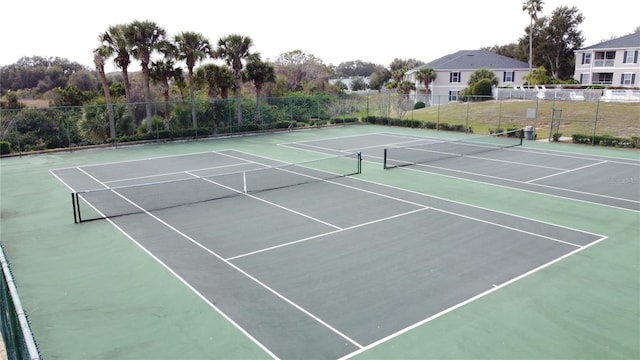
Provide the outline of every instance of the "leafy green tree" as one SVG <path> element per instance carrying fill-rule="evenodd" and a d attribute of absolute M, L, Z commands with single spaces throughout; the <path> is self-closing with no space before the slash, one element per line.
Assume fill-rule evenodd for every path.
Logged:
<path fill-rule="evenodd" d="M 366 90 L 368 86 L 367 85 L 367 84 L 361 76 L 355 76 L 351 78 L 351 90 L 353 91 L 357 91 Z"/>
<path fill-rule="evenodd" d="M 236 113 L 238 126 L 242 124 L 241 91 L 242 79 L 243 61 L 249 61 L 260 60 L 260 53 L 253 53 L 249 50 L 253 45 L 253 41 L 250 37 L 237 34 L 232 34 L 218 40 L 217 47 L 214 53 L 214 57 L 222 59 L 233 69 L 234 75 L 235 92 L 236 98 Z"/>
<path fill-rule="evenodd" d="M 211 54 L 211 49 L 209 41 L 202 34 L 195 32 L 188 31 L 180 33 L 174 37 L 174 41 L 177 47 L 177 58 L 186 62 L 188 73 L 188 80 L 192 110 L 192 120 L 194 130 L 198 127 L 197 122 L 195 100 L 194 70 L 195 64 Z"/>
<path fill-rule="evenodd" d="M 21 109 L 25 107 L 23 103 L 19 101 L 18 96 L 16 92 L 10 92 L 5 95 L 5 100 L 7 101 L 0 101 L 0 109 Z"/>
<path fill-rule="evenodd" d="M 127 111 L 132 120 L 134 117 L 131 105 L 131 84 L 129 79 L 128 68 L 131 63 L 131 55 L 133 46 L 127 34 L 128 24 L 119 24 L 108 27 L 110 28 L 98 37 L 101 44 L 99 48 L 105 58 L 114 57 L 113 61 L 115 66 L 121 69 L 122 78 L 124 85 L 125 102 L 127 103 Z"/>
<path fill-rule="evenodd" d="M 537 20 L 537 14 L 542 11 L 544 1 L 540 0 L 525 0 L 522 7 L 522 11 L 526 11 L 530 18 L 529 35 L 529 71 L 532 71 L 533 67 L 532 65 L 533 53 L 533 28 L 534 24 Z"/>
<path fill-rule="evenodd" d="M 544 63 L 550 71 L 554 78 L 566 80 L 573 74 L 575 58 L 574 51 L 582 46 L 584 39 L 580 30 L 578 30 L 578 26 L 583 22 L 584 18 L 575 6 L 570 8 L 565 6 L 560 6 L 553 11 L 550 18 L 545 19 L 545 25 L 541 34 L 542 38 L 538 48 L 536 50 L 543 54 Z"/>
<path fill-rule="evenodd" d="M 357 60 L 355 61 L 349 61 L 341 63 L 335 68 L 336 74 L 341 77 L 356 77 L 354 76 L 366 77 L 370 76 L 376 69 L 376 65 L 369 62 L 365 62 L 361 60 Z"/>
<path fill-rule="evenodd" d="M 108 83 L 106 78 L 105 69 L 105 59 L 107 54 L 103 49 L 99 48 L 94 51 L 94 63 L 98 72 L 102 85 L 107 108 L 109 127 L 109 132 L 111 139 L 116 137 L 114 116 L 111 95 L 110 95 Z"/>
<path fill-rule="evenodd" d="M 257 120 L 260 124 L 262 122 L 261 111 L 261 91 L 265 83 L 275 83 L 275 78 L 276 78 L 274 66 L 266 62 L 253 60 L 247 62 L 245 70 L 243 74 L 243 80 L 248 81 L 253 83 L 256 91 L 257 105 Z"/>
<path fill-rule="evenodd" d="M 470 90 L 470 95 L 481 96 L 491 96 L 492 94 L 492 90 L 493 86 L 491 80 L 488 78 L 483 78 L 473 84 L 474 85 L 469 88 Z"/>
<path fill-rule="evenodd" d="M 424 84 L 427 94 L 431 92 L 429 88 L 430 83 L 434 81 L 437 77 L 437 73 L 434 69 L 430 67 L 425 67 L 427 68 L 421 68 L 416 74 L 416 78 L 420 83 Z"/>
<path fill-rule="evenodd" d="M 69 84 L 64 89 L 58 88 L 57 91 L 58 95 L 56 100 L 53 101 L 56 106 L 80 106 L 82 105 L 93 97 L 90 93 L 82 91 L 73 85 Z"/>
<path fill-rule="evenodd" d="M 166 30 L 158 26 L 155 22 L 149 21 L 140 21 L 136 20 L 127 27 L 126 32 L 127 41 L 131 44 L 131 53 L 134 58 L 140 61 L 143 78 L 143 82 L 145 97 L 147 130 L 150 134 L 153 130 L 152 125 L 152 104 L 150 84 L 150 72 L 151 56 L 161 45 L 165 40 Z"/>
<path fill-rule="evenodd" d="M 526 62 L 527 60 L 527 56 L 523 50 L 518 43 L 511 43 L 504 45 L 496 45 L 489 47 L 484 47 L 480 49 L 511 58 Z"/>
<path fill-rule="evenodd" d="M 370 90 L 371 89 L 380 91 L 383 86 L 387 83 L 391 77 L 391 72 L 387 69 L 383 67 L 378 67 L 372 74 L 369 83 Z"/>
<path fill-rule="evenodd" d="M 524 77 L 524 80 L 530 85 L 543 84 L 547 84 L 551 83 L 551 78 L 547 75 L 547 71 L 543 66 L 539 66 L 531 72 Z"/>
<path fill-rule="evenodd" d="M 330 72 L 328 67 L 323 62 L 323 61 L 314 55 L 306 53 L 300 50 L 293 50 L 279 55 L 274 63 L 279 84 L 283 84 L 284 89 L 280 93 L 282 94 L 290 92 L 305 91 L 312 92 L 316 90 L 326 88 Z"/>
<path fill-rule="evenodd" d="M 488 79 L 493 87 L 499 85 L 499 80 L 493 71 L 485 68 L 480 69 L 472 73 L 467 83 L 468 87 L 473 87 L 476 83 L 483 79 Z"/>
<path fill-rule="evenodd" d="M 397 58 L 392 61 L 389 68 L 392 73 L 397 70 L 399 70 L 404 68 L 406 73 L 407 69 L 412 69 L 425 64 L 424 62 L 419 60 L 413 59 L 399 59 Z"/>

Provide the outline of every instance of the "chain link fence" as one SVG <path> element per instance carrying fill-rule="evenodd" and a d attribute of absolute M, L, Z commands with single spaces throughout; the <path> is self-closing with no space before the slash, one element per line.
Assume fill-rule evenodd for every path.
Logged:
<path fill-rule="evenodd" d="M 258 103 L 255 99 L 242 99 L 239 108 L 235 99 L 216 100 L 158 102 L 151 103 L 113 104 L 110 111 L 105 104 L 73 107 L 25 108 L 0 111 L 0 149 L 2 154 L 68 149 L 91 146 L 110 146 L 137 141 L 164 141 L 168 139 L 196 138 L 344 123 L 375 123 L 479 133 L 487 133 L 533 126 L 537 139 L 568 137 L 588 137 L 594 145 L 603 145 L 601 139 L 610 137 L 627 139 L 618 143 L 605 145 L 623 146 L 626 142 L 633 145 L 640 133 L 640 101 L 611 101 L 603 97 L 603 91 L 534 90 L 496 89 L 494 96 L 457 98 L 448 96 L 405 95 L 389 92 L 380 92 L 265 98 Z M 115 136 L 111 136 L 110 112 L 113 116 Z M 195 117 L 191 114 L 194 107 Z"/>

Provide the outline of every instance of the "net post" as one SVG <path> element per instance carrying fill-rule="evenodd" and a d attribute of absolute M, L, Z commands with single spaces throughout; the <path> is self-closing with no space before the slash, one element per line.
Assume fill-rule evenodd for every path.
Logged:
<path fill-rule="evenodd" d="M 79 195 L 76 191 L 75 196 L 75 201 L 76 207 L 73 211 L 77 211 L 77 215 L 78 217 L 77 222 L 80 223 L 82 222 L 81 214 L 80 209 Z"/>
<path fill-rule="evenodd" d="M 387 169 L 387 148 L 384 148 L 384 152 L 383 165 L 383 169 Z"/>
<path fill-rule="evenodd" d="M 357 167 L 357 174 L 361 174 L 362 170 L 362 154 L 363 153 L 359 152 L 357 154 L 357 162 L 358 160 Z"/>
<path fill-rule="evenodd" d="M 76 224 L 78 223 L 76 207 L 76 193 L 72 192 L 71 194 L 73 210 L 74 222 Z"/>

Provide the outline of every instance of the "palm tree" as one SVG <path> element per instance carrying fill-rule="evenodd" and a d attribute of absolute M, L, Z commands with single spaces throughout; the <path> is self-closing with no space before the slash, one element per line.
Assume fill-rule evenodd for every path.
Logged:
<path fill-rule="evenodd" d="M 126 35 L 128 25 L 124 24 L 110 26 L 107 31 L 100 35 L 99 39 L 101 43 L 100 50 L 104 57 L 106 58 L 114 56 L 114 64 L 121 69 L 124 83 L 125 96 L 125 100 L 127 104 L 127 111 L 130 118 L 133 119 L 133 112 L 130 105 L 131 97 L 131 87 L 128 75 L 128 67 L 131 62 L 130 56 L 131 46 Z"/>
<path fill-rule="evenodd" d="M 186 62 L 188 73 L 188 79 L 192 111 L 193 128 L 197 130 L 197 122 L 195 101 L 194 88 L 194 79 L 193 75 L 194 71 L 195 63 L 205 58 L 211 53 L 209 41 L 201 34 L 196 32 L 183 32 L 173 37 L 177 47 L 177 58 Z"/>
<path fill-rule="evenodd" d="M 432 68 L 431 67 L 427 67 L 425 68 L 421 68 L 416 74 L 416 80 L 424 84 L 427 97 L 428 99 L 428 96 L 431 91 L 429 88 L 430 83 L 431 83 L 436 79 L 437 75 L 436 71 Z"/>
<path fill-rule="evenodd" d="M 150 134 L 152 131 L 152 110 L 150 84 L 150 60 L 152 53 L 164 44 L 165 40 L 166 30 L 158 26 L 155 22 L 149 21 L 140 21 L 136 20 L 127 27 L 126 36 L 132 47 L 131 54 L 140 61 L 143 78 L 145 94 L 147 130 Z"/>
<path fill-rule="evenodd" d="M 250 52 L 250 47 L 254 44 L 250 37 L 236 34 L 232 34 L 218 40 L 217 48 L 214 54 L 214 57 L 223 59 L 233 70 L 235 83 L 236 105 L 236 112 L 238 125 L 242 125 L 241 102 L 241 88 L 243 64 L 243 60 L 249 61 L 258 60 L 260 59 L 259 54 Z"/>
<path fill-rule="evenodd" d="M 262 122 L 261 113 L 261 97 L 260 95 L 263 85 L 268 82 L 275 83 L 275 70 L 274 66 L 268 63 L 260 61 L 250 61 L 247 62 L 245 71 L 243 75 L 243 80 L 248 81 L 252 81 L 256 89 L 257 105 L 257 120 L 260 124 Z"/>
<path fill-rule="evenodd" d="M 217 81 L 218 86 L 220 90 L 220 95 L 222 99 L 227 100 L 229 97 L 229 89 L 233 88 L 235 83 L 235 78 L 234 71 L 226 65 L 221 68 L 222 70 L 219 77 Z"/>
<path fill-rule="evenodd" d="M 529 71 L 532 71 L 532 50 L 533 42 L 532 44 L 533 34 L 533 26 L 535 21 L 537 21 L 537 14 L 542 11 L 542 9 L 544 2 L 541 0 L 525 0 L 522 7 L 522 10 L 527 12 L 530 18 L 529 37 Z"/>
<path fill-rule="evenodd" d="M 198 68 L 195 74 L 196 83 L 200 86 L 206 86 L 209 99 L 211 105 L 212 117 L 212 122 L 214 133 L 217 133 L 217 122 L 216 109 L 219 85 L 218 82 L 220 79 L 223 71 L 221 66 L 214 64 L 207 64 Z"/>
<path fill-rule="evenodd" d="M 99 74 L 103 89 L 106 103 L 109 120 L 110 138 L 116 138 L 115 127 L 115 123 L 112 102 L 106 77 L 104 65 L 105 65 L 105 60 L 107 56 L 102 47 L 98 47 L 94 52 L 94 63 Z"/>
<path fill-rule="evenodd" d="M 152 62 L 152 68 L 151 66 L 150 76 L 153 81 L 160 84 L 162 88 L 165 106 L 164 117 L 165 125 L 164 123 L 165 130 L 170 130 L 170 113 L 169 104 L 170 96 L 169 92 L 170 88 L 170 81 L 176 77 L 181 75 L 182 69 L 175 66 L 175 63 L 173 59 L 169 57 L 165 57 L 165 59 Z"/>

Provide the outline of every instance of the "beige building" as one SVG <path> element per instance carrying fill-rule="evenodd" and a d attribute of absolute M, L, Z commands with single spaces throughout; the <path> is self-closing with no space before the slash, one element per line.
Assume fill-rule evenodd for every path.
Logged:
<path fill-rule="evenodd" d="M 435 105 L 446 102 L 457 101 L 460 91 L 466 88 L 470 77 L 476 70 L 485 69 L 493 71 L 500 82 L 498 86 L 518 87 L 525 83 L 523 79 L 529 72 L 529 67 L 527 63 L 484 50 L 463 50 L 447 55 L 406 72 L 405 79 L 414 82 L 416 89 L 414 93 L 416 100 Z M 417 81 L 416 74 L 421 68 L 433 68 L 436 73 L 436 80 L 429 85 L 429 93 L 422 82 Z"/>
<path fill-rule="evenodd" d="M 578 81 L 583 85 L 603 85 L 607 87 L 636 88 L 639 86 L 640 76 L 640 64 L 639 60 L 640 42 L 640 32 L 632 34 L 606 41 L 574 51 L 576 62 L 575 66 L 574 79 Z"/>

